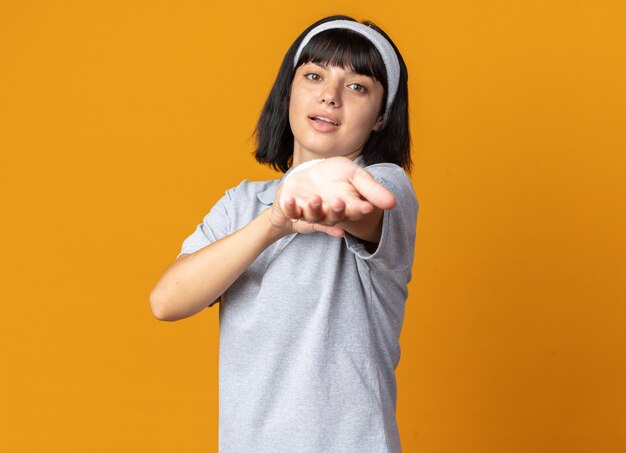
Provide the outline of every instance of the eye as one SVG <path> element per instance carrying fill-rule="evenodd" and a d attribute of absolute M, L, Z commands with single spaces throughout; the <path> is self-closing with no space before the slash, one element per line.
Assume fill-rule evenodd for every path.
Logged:
<path fill-rule="evenodd" d="M 321 76 L 319 74 L 315 73 L 308 73 L 304 75 L 305 78 L 316 81 L 321 80 Z"/>
<path fill-rule="evenodd" d="M 352 83 L 348 85 L 352 90 L 363 93 L 367 92 L 367 89 L 363 85 L 356 83 Z"/>

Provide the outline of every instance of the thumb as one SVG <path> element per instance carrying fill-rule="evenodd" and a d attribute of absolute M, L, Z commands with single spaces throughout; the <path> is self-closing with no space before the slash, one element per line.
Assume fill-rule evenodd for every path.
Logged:
<path fill-rule="evenodd" d="M 392 209 L 396 204 L 396 199 L 392 192 L 376 181 L 372 175 L 364 169 L 359 167 L 356 170 L 352 178 L 351 183 L 362 196 L 373 205 L 382 209 Z"/>

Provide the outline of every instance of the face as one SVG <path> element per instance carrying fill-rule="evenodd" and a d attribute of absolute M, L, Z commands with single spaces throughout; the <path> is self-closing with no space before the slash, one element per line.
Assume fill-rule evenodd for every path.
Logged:
<path fill-rule="evenodd" d="M 294 138 L 293 166 L 311 159 L 341 156 L 353 159 L 360 154 L 372 131 L 380 129 L 382 125 L 381 111 L 384 88 L 380 82 L 371 77 L 355 73 L 349 69 L 312 63 L 307 63 L 297 68 L 292 84 L 289 111 L 289 119 Z"/>

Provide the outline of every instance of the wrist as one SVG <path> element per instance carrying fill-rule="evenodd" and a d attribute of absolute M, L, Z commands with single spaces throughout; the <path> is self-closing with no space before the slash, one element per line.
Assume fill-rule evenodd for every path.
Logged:
<path fill-rule="evenodd" d="M 292 223 L 290 219 L 286 222 L 277 221 L 272 207 L 269 207 L 260 214 L 259 219 L 263 227 L 266 231 L 268 239 L 272 242 L 280 239 L 285 236 L 294 232 L 291 227 Z"/>

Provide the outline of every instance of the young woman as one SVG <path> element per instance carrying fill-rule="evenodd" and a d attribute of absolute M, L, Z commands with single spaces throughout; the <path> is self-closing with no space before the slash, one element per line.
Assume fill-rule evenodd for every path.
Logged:
<path fill-rule="evenodd" d="M 220 301 L 220 405 L 219 449 L 220 453 L 401 452 L 395 413 L 396 401 L 395 369 L 400 356 L 399 339 L 412 264 L 418 203 L 405 170 L 410 170 L 410 144 L 408 124 L 407 69 L 400 54 L 387 35 L 371 23 L 359 23 L 346 16 L 334 16 L 318 21 L 302 33 L 288 50 L 258 122 L 256 159 L 286 173 L 281 179 L 259 182 L 244 181 L 226 192 L 186 240 L 176 261 L 166 270 L 149 297 L 156 318 L 171 321 L 188 317 Z"/>

